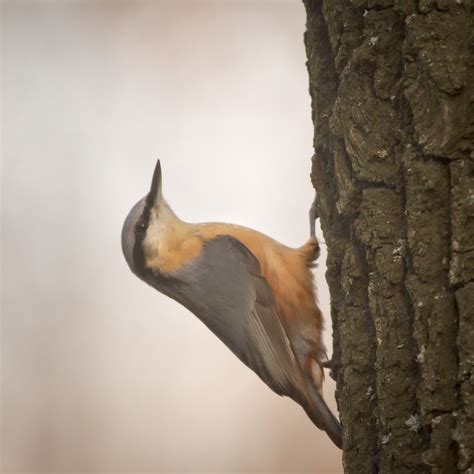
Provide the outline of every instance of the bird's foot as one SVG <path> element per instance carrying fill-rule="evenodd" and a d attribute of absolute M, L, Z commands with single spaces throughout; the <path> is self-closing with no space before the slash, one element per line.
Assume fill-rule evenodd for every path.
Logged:
<path fill-rule="evenodd" d="M 332 360 L 332 359 L 324 361 L 321 364 L 322 367 L 330 369 L 329 375 L 333 380 L 337 381 L 334 364 Z"/>

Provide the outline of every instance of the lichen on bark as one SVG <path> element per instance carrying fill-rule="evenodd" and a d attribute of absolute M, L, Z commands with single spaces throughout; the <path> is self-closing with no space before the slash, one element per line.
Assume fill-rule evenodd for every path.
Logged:
<path fill-rule="evenodd" d="M 314 153 L 311 177 L 317 193 L 321 224 L 328 247 L 327 278 L 331 293 L 337 399 L 344 432 L 343 460 L 346 472 L 424 473 L 474 472 L 474 223 L 474 93 L 473 14 L 471 2 L 463 0 L 304 0 L 307 14 L 306 47 L 314 128 Z"/>

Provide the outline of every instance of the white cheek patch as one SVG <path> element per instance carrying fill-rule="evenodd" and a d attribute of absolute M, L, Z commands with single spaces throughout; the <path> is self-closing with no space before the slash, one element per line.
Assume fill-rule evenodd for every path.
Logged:
<path fill-rule="evenodd" d="M 146 259 L 157 259 L 161 251 L 162 243 L 164 239 L 165 229 L 163 223 L 163 219 L 159 219 L 155 208 L 152 208 L 150 212 L 150 218 L 148 227 L 143 242 L 143 247 Z"/>

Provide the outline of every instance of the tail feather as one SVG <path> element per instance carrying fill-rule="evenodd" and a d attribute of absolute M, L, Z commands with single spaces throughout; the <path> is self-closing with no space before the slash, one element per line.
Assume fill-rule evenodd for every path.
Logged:
<path fill-rule="evenodd" d="M 324 400 L 314 387 L 308 386 L 312 404 L 306 409 L 305 409 L 309 417 L 317 427 L 325 431 L 330 438 L 338 448 L 342 449 L 342 428 L 340 423 L 331 411 Z"/>

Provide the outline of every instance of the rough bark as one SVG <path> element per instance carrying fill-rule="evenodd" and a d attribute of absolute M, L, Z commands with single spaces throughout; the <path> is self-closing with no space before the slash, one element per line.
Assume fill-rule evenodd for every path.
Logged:
<path fill-rule="evenodd" d="M 322 229 L 328 247 L 327 278 L 331 294 L 337 398 L 344 434 L 343 462 L 347 473 L 474 473 L 474 92 L 473 15 L 471 2 L 464 0 L 304 0 L 307 13 L 306 45 L 314 127 L 313 184 L 317 192 Z"/>

